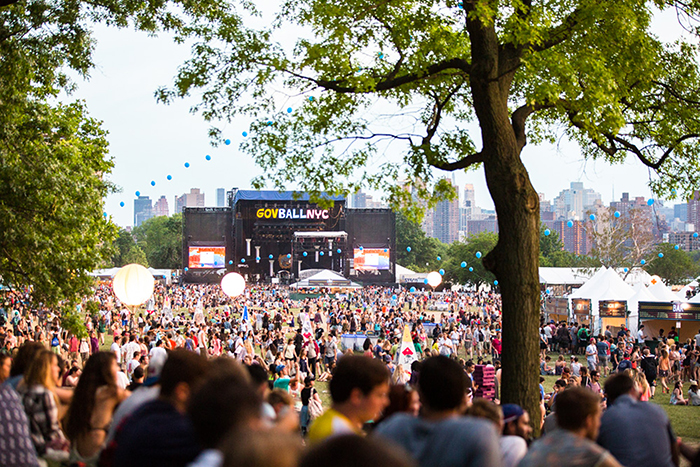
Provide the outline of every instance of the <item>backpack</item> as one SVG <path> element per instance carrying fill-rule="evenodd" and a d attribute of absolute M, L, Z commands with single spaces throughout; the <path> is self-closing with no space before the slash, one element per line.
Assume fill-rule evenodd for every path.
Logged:
<path fill-rule="evenodd" d="M 60 342 L 57 336 L 54 336 L 51 342 L 51 346 L 54 347 L 58 347 L 60 344 Z"/>
<path fill-rule="evenodd" d="M 632 364 L 630 360 L 622 360 L 619 364 L 617 370 L 618 372 L 622 372 L 628 369 L 630 369 L 632 368 Z"/>

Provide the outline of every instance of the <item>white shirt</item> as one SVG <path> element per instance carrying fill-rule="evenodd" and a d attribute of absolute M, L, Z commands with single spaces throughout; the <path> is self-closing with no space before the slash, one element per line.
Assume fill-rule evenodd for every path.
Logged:
<path fill-rule="evenodd" d="M 155 347 L 150 350 L 149 354 L 149 358 L 153 359 L 156 355 L 161 355 L 165 358 L 167 358 L 167 352 L 164 348 L 160 347 Z"/>
<path fill-rule="evenodd" d="M 637 334 L 637 337 L 638 343 L 644 343 L 645 337 L 644 331 L 640 329 Z"/>
<path fill-rule="evenodd" d="M 593 344 L 589 344 L 586 348 L 586 355 L 588 360 L 596 360 L 597 358 L 597 347 Z"/>
<path fill-rule="evenodd" d="M 121 363 L 122 359 L 121 350 L 119 344 L 113 342 L 110 347 L 110 351 L 116 354 L 117 359 L 117 363 Z"/>

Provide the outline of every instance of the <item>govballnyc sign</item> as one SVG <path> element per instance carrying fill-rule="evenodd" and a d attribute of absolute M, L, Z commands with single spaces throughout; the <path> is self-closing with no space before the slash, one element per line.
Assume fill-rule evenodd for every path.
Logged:
<path fill-rule="evenodd" d="M 329 210 L 315 209 L 300 209 L 295 208 L 293 209 L 271 208 L 259 208 L 256 213 L 256 217 L 259 219 L 329 219 Z"/>

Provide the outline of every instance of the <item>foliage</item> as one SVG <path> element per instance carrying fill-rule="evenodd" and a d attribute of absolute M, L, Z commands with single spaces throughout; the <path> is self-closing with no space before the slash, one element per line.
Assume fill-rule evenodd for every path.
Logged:
<path fill-rule="evenodd" d="M 496 278 L 493 273 L 487 270 L 480 259 L 475 256 L 478 251 L 484 256 L 494 248 L 498 240 L 498 235 L 491 232 L 483 232 L 478 234 L 469 236 L 463 241 L 453 243 L 449 248 L 448 259 L 445 269 L 445 280 L 448 281 L 461 284 L 470 284 L 478 286 L 487 283 L 492 283 Z M 466 267 L 461 267 L 461 262 L 467 262 Z M 470 266 L 474 271 L 469 271 Z"/>
<path fill-rule="evenodd" d="M 396 215 L 396 233 L 397 263 L 409 269 L 419 272 L 423 272 L 434 271 L 438 265 L 437 256 L 446 257 L 447 246 L 436 239 L 428 237 L 418 224 L 410 220 L 403 213 L 399 212 Z M 411 247 L 410 253 L 406 248 Z"/>
<path fill-rule="evenodd" d="M 627 267 L 631 269 L 639 264 L 653 248 L 654 242 L 652 231 L 652 222 L 646 211 L 640 208 L 630 209 L 626 214 L 616 218 L 614 214 L 615 210 L 611 207 L 603 211 L 599 211 L 595 221 L 586 222 L 586 232 L 593 243 L 593 247 L 589 254 L 593 258 L 601 265 L 608 267 L 619 268 Z"/>
<path fill-rule="evenodd" d="M 124 264 L 139 264 L 147 268 L 149 267 L 149 263 L 146 255 L 142 249 L 137 245 L 133 245 L 132 247 L 124 258 Z"/>
<path fill-rule="evenodd" d="M 79 313 L 74 306 L 65 306 L 62 312 L 61 324 L 62 328 L 66 330 L 80 339 L 88 337 L 88 333 L 84 321 Z"/>
<path fill-rule="evenodd" d="M 180 267 L 182 260 L 182 214 L 174 214 L 172 217 L 160 216 L 149 219 L 134 229 L 133 234 L 136 240 L 137 245 L 142 249 L 146 256 L 148 263 L 153 267 L 157 268 L 176 269 Z"/>
<path fill-rule="evenodd" d="M 682 250 L 676 250 L 673 245 L 666 243 L 660 243 L 652 252 L 652 258 L 644 268 L 650 275 L 657 275 L 662 278 L 667 285 L 684 285 L 693 280 L 700 274 L 700 266 L 694 262 L 689 254 Z M 664 255 L 659 258 L 659 254 Z"/>
<path fill-rule="evenodd" d="M 130 251 L 135 245 L 135 241 L 132 234 L 124 228 L 120 228 L 111 246 L 111 257 L 112 267 L 121 267 L 127 264 L 126 258 Z"/>

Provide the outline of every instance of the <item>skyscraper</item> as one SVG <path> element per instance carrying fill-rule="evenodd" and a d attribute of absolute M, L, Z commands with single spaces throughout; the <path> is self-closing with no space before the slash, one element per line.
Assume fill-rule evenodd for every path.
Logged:
<path fill-rule="evenodd" d="M 582 182 L 571 182 L 569 189 L 562 190 L 559 195 L 554 200 L 554 209 L 556 213 L 556 217 L 560 219 L 582 219 L 586 216 L 586 211 L 595 205 L 597 201 L 601 199 L 600 194 L 591 189 L 585 189 Z"/>
<path fill-rule="evenodd" d="M 175 213 L 181 213 L 184 207 L 205 207 L 205 196 L 199 188 L 191 188 L 190 193 L 186 193 L 179 197 L 175 196 Z"/>
<path fill-rule="evenodd" d="M 452 200 L 454 201 L 446 200 L 440 201 L 433 210 L 433 237 L 444 243 L 451 244 L 459 239 L 459 222 L 460 218 L 459 199 Z"/>
<path fill-rule="evenodd" d="M 225 205 L 225 189 L 223 188 L 218 188 L 216 189 L 217 203 L 217 207 L 224 207 Z"/>
<path fill-rule="evenodd" d="M 139 226 L 145 221 L 153 217 L 152 200 L 147 196 L 140 196 L 134 200 L 134 226 Z"/>
<path fill-rule="evenodd" d="M 692 197 L 687 204 L 687 222 L 693 225 L 696 231 L 700 228 L 700 191 L 695 190 Z"/>
<path fill-rule="evenodd" d="M 155 217 L 164 216 L 169 216 L 169 206 L 166 197 L 163 194 L 156 202 L 154 206 L 154 213 Z"/>

